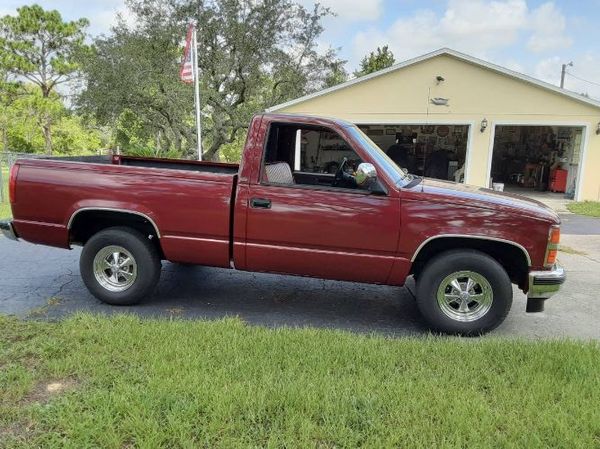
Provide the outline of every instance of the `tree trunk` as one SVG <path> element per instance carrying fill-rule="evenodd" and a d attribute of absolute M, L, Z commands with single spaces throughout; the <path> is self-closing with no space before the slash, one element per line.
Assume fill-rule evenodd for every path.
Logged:
<path fill-rule="evenodd" d="M 3 152 L 8 152 L 8 139 L 7 126 L 3 126 L 2 129 L 2 138 Z"/>
<path fill-rule="evenodd" d="M 219 151 L 224 142 L 220 136 L 216 137 L 213 143 L 209 149 L 203 152 L 202 159 L 208 161 L 219 162 Z"/>
<path fill-rule="evenodd" d="M 51 155 L 52 155 L 52 141 L 51 130 L 51 126 L 49 122 L 46 122 L 42 127 L 43 134 L 45 142 L 45 148 L 46 154 Z"/>
<path fill-rule="evenodd" d="M 209 160 L 213 162 L 220 162 L 220 159 L 218 150 L 216 151 L 210 155 L 208 155 L 205 157 L 202 158 L 205 159 Z"/>
<path fill-rule="evenodd" d="M 160 154 L 161 150 L 161 131 L 159 128 L 156 133 L 155 139 L 156 155 Z"/>
<path fill-rule="evenodd" d="M 181 154 L 182 146 L 181 136 L 180 134 L 177 130 L 172 127 L 171 126 L 171 130 L 173 135 L 174 142 L 174 146 L 177 152 Z"/>
<path fill-rule="evenodd" d="M 45 150 L 47 155 L 52 155 L 52 146 L 51 123 L 51 118 L 46 114 L 42 119 L 43 121 L 42 128 L 45 144 Z M 46 85 L 45 80 L 45 75 L 44 78 L 44 82 L 42 86 L 41 85 L 42 90 L 42 94 L 44 99 L 48 99 L 50 96 L 51 89 Z"/>

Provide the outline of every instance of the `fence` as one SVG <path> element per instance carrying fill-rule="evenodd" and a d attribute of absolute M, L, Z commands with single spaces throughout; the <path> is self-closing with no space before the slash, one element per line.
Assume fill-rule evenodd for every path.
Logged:
<path fill-rule="evenodd" d="M 25 153 L 11 152 L 0 152 L 0 203 L 8 202 L 8 193 L 7 189 L 8 181 L 7 177 L 8 177 L 10 169 L 17 159 L 22 158 L 39 158 L 45 156 L 40 154 Z"/>

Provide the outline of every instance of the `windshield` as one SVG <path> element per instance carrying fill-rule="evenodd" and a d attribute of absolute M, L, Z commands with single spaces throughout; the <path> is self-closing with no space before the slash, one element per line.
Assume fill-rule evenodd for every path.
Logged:
<path fill-rule="evenodd" d="M 349 126 L 347 129 L 352 135 L 356 139 L 368 150 L 370 155 L 376 160 L 377 164 L 381 167 L 397 186 L 402 187 L 411 182 L 414 178 L 412 175 L 408 174 L 406 170 L 400 167 L 390 159 L 388 155 L 376 144 L 361 130 L 355 126 Z"/>

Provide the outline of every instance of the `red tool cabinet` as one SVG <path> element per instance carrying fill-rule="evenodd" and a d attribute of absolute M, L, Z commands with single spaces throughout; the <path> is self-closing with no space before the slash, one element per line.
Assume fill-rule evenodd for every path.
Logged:
<path fill-rule="evenodd" d="M 555 169 L 550 171 L 550 181 L 549 185 L 552 192 L 559 192 L 564 193 L 566 190 L 568 171 L 561 169 Z"/>

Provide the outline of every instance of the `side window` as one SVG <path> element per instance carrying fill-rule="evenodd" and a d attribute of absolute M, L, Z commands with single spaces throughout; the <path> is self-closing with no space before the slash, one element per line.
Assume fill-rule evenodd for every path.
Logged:
<path fill-rule="evenodd" d="M 270 130 L 263 164 L 261 181 L 274 184 L 294 184 L 324 186 L 344 188 L 357 188 L 350 178 L 362 161 L 343 138 L 334 131 L 326 128 L 301 126 L 290 124 L 272 124 Z"/>
<path fill-rule="evenodd" d="M 346 158 L 353 166 L 361 162 L 356 154 L 342 138 L 337 133 L 326 130 L 299 129 L 300 145 L 300 157 L 298 171 L 310 173 L 318 173 L 335 174 L 343 159 Z"/>

